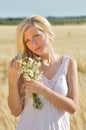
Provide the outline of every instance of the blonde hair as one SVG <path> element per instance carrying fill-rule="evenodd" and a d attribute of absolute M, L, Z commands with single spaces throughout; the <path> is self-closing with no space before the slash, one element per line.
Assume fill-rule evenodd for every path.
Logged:
<path fill-rule="evenodd" d="M 30 17 L 25 19 L 18 25 L 17 30 L 17 44 L 18 52 L 24 56 L 28 56 L 27 55 L 31 57 L 35 56 L 37 54 L 33 54 L 33 51 L 32 53 L 30 49 L 29 51 L 29 47 L 28 49 L 27 47 L 24 43 L 23 36 L 24 36 L 24 32 L 30 27 L 33 25 L 34 25 L 39 29 L 43 31 L 46 35 L 48 39 L 52 41 L 54 38 L 54 34 L 52 30 L 51 25 L 46 18 L 42 17 L 43 16 L 34 15 Z"/>

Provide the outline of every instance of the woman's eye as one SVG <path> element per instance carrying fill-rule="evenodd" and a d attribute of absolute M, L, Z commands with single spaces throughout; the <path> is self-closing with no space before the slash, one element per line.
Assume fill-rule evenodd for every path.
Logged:
<path fill-rule="evenodd" d="M 40 34 L 36 34 L 35 37 L 38 37 L 39 35 Z"/>
<path fill-rule="evenodd" d="M 31 41 L 28 39 L 25 41 L 25 45 L 26 44 Z"/>

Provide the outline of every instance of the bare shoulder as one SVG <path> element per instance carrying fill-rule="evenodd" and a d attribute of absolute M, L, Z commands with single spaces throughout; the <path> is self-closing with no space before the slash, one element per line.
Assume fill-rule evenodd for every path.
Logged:
<path fill-rule="evenodd" d="M 69 62 L 68 68 L 69 70 L 73 69 L 77 69 L 77 63 L 75 59 L 71 58 L 70 57 Z"/>
<path fill-rule="evenodd" d="M 77 63 L 75 59 L 71 58 L 70 57 L 69 62 L 67 72 L 67 79 L 73 79 L 77 77 L 78 73 L 77 67 Z"/>
<path fill-rule="evenodd" d="M 71 64 L 76 64 L 76 60 L 74 58 L 70 58 L 70 60 L 69 60 Z"/>

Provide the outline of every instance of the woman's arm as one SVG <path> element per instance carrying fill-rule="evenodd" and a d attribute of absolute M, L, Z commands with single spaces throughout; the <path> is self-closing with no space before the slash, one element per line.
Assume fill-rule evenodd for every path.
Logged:
<path fill-rule="evenodd" d="M 28 87 L 29 91 L 36 93 L 38 93 L 42 95 L 47 99 L 54 105 L 59 109 L 63 111 L 66 111 L 72 114 L 73 113 L 76 111 L 78 99 L 78 86 L 77 71 L 77 67 L 76 62 L 72 59 L 70 59 L 68 67 L 67 75 L 68 89 L 68 95 L 67 97 L 61 94 L 59 94 L 56 92 L 45 86 L 45 85 L 38 81 L 33 80 L 27 81 L 26 80 L 26 84 Z"/>
<path fill-rule="evenodd" d="M 8 70 L 8 82 L 9 88 L 8 103 L 9 107 L 13 115 L 18 116 L 22 111 L 23 107 L 23 103 L 21 99 L 20 92 L 20 85 L 22 85 L 21 80 L 22 82 L 20 75 L 18 74 L 19 68 L 19 63 L 16 62 L 16 59 L 13 59 L 10 63 Z"/>
<path fill-rule="evenodd" d="M 51 102 L 59 109 L 65 111 L 66 111 L 72 114 L 76 111 L 78 102 L 78 80 L 77 71 L 77 67 L 76 62 L 72 59 L 70 59 L 68 67 L 67 75 L 68 89 L 68 96 L 66 97 L 53 91 L 49 89 L 44 89 L 44 91 L 42 93 L 44 96 L 46 98 Z"/>

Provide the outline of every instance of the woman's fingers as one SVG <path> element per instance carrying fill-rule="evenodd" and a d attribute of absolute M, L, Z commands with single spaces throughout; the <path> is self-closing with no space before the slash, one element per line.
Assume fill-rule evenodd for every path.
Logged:
<path fill-rule="evenodd" d="M 26 82 L 30 82 L 31 80 L 31 79 L 24 77 L 24 81 Z"/>
<path fill-rule="evenodd" d="M 12 59 L 9 64 L 9 67 L 13 67 L 14 59 Z"/>
<path fill-rule="evenodd" d="M 14 68 L 19 69 L 21 65 L 18 61 L 18 56 L 16 56 L 16 57 L 12 59 L 9 65 L 10 67 Z"/>
<path fill-rule="evenodd" d="M 15 57 L 14 60 L 13 58 L 9 64 L 9 71 L 7 71 L 11 74 L 10 75 L 16 74 L 16 77 L 18 72 L 20 75 L 20 64 L 16 62 L 16 61 Z"/>
<path fill-rule="evenodd" d="M 15 59 L 13 59 L 12 62 L 12 67 L 18 71 L 19 73 L 21 70 L 21 63 L 19 62 Z"/>
<path fill-rule="evenodd" d="M 35 82 L 37 81 L 32 79 L 28 81 L 28 78 L 25 82 L 29 92 L 35 93 L 39 93 L 39 87 L 40 89 L 38 82 Z"/>
<path fill-rule="evenodd" d="M 32 85 L 30 81 L 25 81 L 25 83 L 27 86 L 31 86 Z"/>
<path fill-rule="evenodd" d="M 15 66 L 18 71 L 21 71 L 21 63 L 16 60 L 15 62 Z"/>

